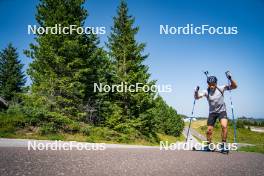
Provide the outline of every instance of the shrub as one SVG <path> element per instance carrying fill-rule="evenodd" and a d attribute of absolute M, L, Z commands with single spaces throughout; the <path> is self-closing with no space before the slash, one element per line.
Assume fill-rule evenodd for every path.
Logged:
<path fill-rule="evenodd" d="M 8 109 L 7 108 L 6 114 L 11 115 L 18 115 L 22 116 L 23 114 L 22 110 L 20 105 L 15 103 L 16 104 L 11 104 Z"/>
<path fill-rule="evenodd" d="M 64 131 L 67 132 L 75 133 L 80 131 L 81 128 L 79 123 L 75 122 L 73 122 L 69 124 L 64 127 Z"/>
<path fill-rule="evenodd" d="M 132 137 L 126 134 L 122 134 L 118 137 L 117 141 L 121 143 L 128 143 L 133 141 L 135 140 L 130 138 Z"/>
<path fill-rule="evenodd" d="M 169 135 L 178 136 L 181 134 L 184 127 L 184 123 L 181 116 L 177 114 L 176 110 L 175 110 L 171 107 L 169 107 L 163 99 L 159 96 L 158 96 L 155 101 L 156 103 L 155 108 L 154 108 L 152 113 L 154 118 L 155 118 L 155 125 L 158 131 L 158 132 L 167 134 Z"/>
<path fill-rule="evenodd" d="M 114 129 L 116 131 L 126 134 L 133 134 L 138 133 L 137 131 L 133 126 L 133 125 L 137 126 L 140 126 L 135 124 L 135 123 L 133 124 L 132 121 L 133 123 L 132 119 L 131 121 L 128 120 L 127 122 L 123 123 L 121 123 L 115 126 Z"/>
<path fill-rule="evenodd" d="M 81 129 L 82 133 L 88 136 L 87 140 L 88 142 L 92 142 L 100 140 L 107 141 L 117 141 L 117 140 L 120 136 L 121 135 L 117 132 L 105 127 L 95 127 L 87 126 Z"/>
<path fill-rule="evenodd" d="M 26 122 L 26 120 L 24 116 L 20 111 L 18 106 L 10 106 L 6 113 L 0 113 L 0 127 L 3 128 L 9 126 L 15 128 L 13 129 L 19 128 L 23 128 L 25 126 Z"/>
<path fill-rule="evenodd" d="M 86 127 L 82 127 L 80 130 L 83 134 L 89 136 L 91 134 L 92 128 L 91 126 L 84 126 Z"/>
<path fill-rule="evenodd" d="M 236 123 L 236 127 L 239 128 L 243 128 L 241 129 L 245 128 L 244 123 L 242 120 L 237 120 Z"/>
<path fill-rule="evenodd" d="M 51 123 L 47 123 L 42 126 L 41 127 L 39 131 L 41 135 L 45 135 L 57 133 L 58 132 L 58 128 L 56 128 L 56 124 L 55 126 L 54 122 L 49 122 Z"/>
<path fill-rule="evenodd" d="M 107 127 L 114 129 L 118 124 L 122 123 L 122 109 L 115 104 L 110 104 L 109 107 L 109 115 L 106 119 L 105 123 Z"/>

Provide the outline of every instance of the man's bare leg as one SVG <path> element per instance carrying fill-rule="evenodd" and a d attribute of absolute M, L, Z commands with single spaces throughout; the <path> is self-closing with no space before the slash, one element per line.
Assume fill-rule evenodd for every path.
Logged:
<path fill-rule="evenodd" d="M 206 134 L 208 143 L 211 143 L 212 139 L 213 129 L 214 127 L 209 125 L 207 129 L 207 133 Z"/>
<path fill-rule="evenodd" d="M 220 120 L 221 125 L 222 129 L 222 133 L 221 134 L 222 138 L 222 142 L 226 142 L 227 136 L 227 130 L 228 120 L 224 118 Z"/>

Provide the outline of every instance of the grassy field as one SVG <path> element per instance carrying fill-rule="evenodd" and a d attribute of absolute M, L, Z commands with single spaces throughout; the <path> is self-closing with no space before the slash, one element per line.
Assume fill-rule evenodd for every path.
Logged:
<path fill-rule="evenodd" d="M 242 146 L 239 150 L 241 151 L 256 152 L 264 153 L 264 133 L 261 133 L 248 130 L 250 129 L 244 128 L 237 128 L 237 141 L 238 143 L 242 143 L 253 144 L 257 146 L 243 147 Z M 206 124 L 206 120 L 198 120 L 192 122 L 192 128 L 196 130 L 200 133 L 205 135 L 207 128 Z M 217 122 L 215 129 L 214 127 L 213 136 L 213 142 L 220 142 L 221 140 L 221 128 L 219 122 Z M 234 130 L 232 126 L 230 124 L 228 127 L 228 140 L 229 142 L 233 142 L 234 136 Z"/>
<path fill-rule="evenodd" d="M 181 142 L 185 141 L 185 137 L 182 135 L 178 137 L 172 136 L 167 135 L 158 133 L 158 138 L 159 136 L 160 141 L 168 141 L 169 144 L 177 142 Z"/>
<path fill-rule="evenodd" d="M 100 143 L 104 143 L 121 144 L 142 145 L 154 146 L 158 146 L 160 142 L 155 142 L 146 140 L 141 138 L 136 139 L 132 141 L 128 139 L 127 140 L 121 139 L 122 137 L 105 136 L 100 134 L 95 134 L 87 135 L 80 133 L 68 134 L 70 133 L 61 133 L 42 135 L 37 132 L 33 132 L 23 129 L 16 131 L 12 133 L 3 133 L 1 129 L 0 130 L 0 137 L 5 138 L 29 139 L 46 140 L 51 140 L 72 141 L 85 142 Z M 185 139 L 183 135 L 177 137 L 159 133 L 157 133 L 157 135 L 160 141 L 168 141 L 169 144 L 174 143 L 178 141 L 184 141 Z"/>
<path fill-rule="evenodd" d="M 248 146 L 239 148 L 239 151 L 252 152 L 263 153 L 264 155 L 264 145 L 258 145 L 254 146 Z"/>

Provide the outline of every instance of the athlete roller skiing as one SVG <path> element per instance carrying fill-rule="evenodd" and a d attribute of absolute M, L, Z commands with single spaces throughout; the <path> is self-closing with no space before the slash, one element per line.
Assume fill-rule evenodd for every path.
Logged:
<path fill-rule="evenodd" d="M 221 125 L 222 130 L 221 134 L 222 140 L 221 148 L 221 152 L 228 152 L 229 150 L 226 144 L 227 136 L 227 129 L 228 121 L 225 102 L 224 101 L 224 92 L 228 90 L 232 90 L 237 88 L 237 83 L 233 80 L 230 72 L 226 72 L 226 75 L 230 83 L 229 85 L 218 86 L 217 83 L 217 78 L 214 76 L 207 76 L 207 82 L 208 86 L 207 90 L 201 91 L 199 91 L 199 88 L 195 90 L 194 97 L 197 100 L 201 98 L 206 97 L 208 101 L 209 107 L 209 114 L 207 122 L 207 131 L 206 133 L 208 144 L 203 150 L 210 151 L 212 150 L 209 146 L 212 141 L 212 139 L 213 129 L 217 119 L 218 119 Z M 207 75 L 208 73 L 209 72 L 205 73 Z"/>

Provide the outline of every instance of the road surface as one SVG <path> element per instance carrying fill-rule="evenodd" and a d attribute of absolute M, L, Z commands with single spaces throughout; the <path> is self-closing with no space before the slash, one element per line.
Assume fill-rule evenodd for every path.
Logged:
<path fill-rule="evenodd" d="M 68 151 L 36 150 L 38 151 L 29 150 L 23 146 L 20 140 L 17 144 L 21 144 L 16 147 L 14 142 L 9 143 L 4 140 L 0 140 L 0 175 L 4 176 L 8 175 L 12 176 L 19 175 L 45 175 L 49 176 L 56 175 L 86 175 L 90 176 L 94 175 L 103 176 L 111 175 L 118 176 L 134 175 L 139 176 L 143 175 L 158 176 L 176 175 L 180 176 L 197 175 L 209 176 L 214 175 L 263 175 L 264 171 L 264 154 L 232 152 L 228 155 L 218 153 L 214 153 L 190 151 L 162 151 L 157 147 L 149 147 L 133 146 L 123 147 L 127 145 L 106 145 L 106 149 L 100 151 L 74 150 Z"/>
<path fill-rule="evenodd" d="M 197 138 L 202 141 L 206 141 L 206 138 L 202 135 L 200 134 L 195 130 L 191 128 L 190 127 L 188 139 L 187 143 L 188 142 L 196 144 L 194 143 L 200 143 L 197 139 Z M 183 132 L 182 132 L 186 139 L 186 136 L 187 138 L 188 127 L 184 127 Z"/>

